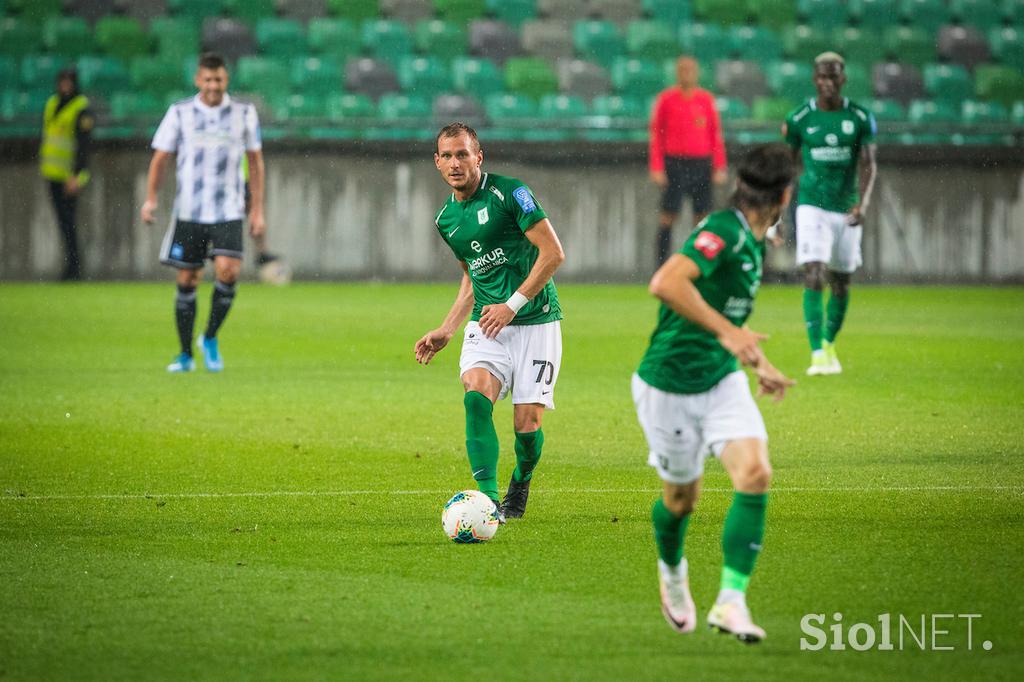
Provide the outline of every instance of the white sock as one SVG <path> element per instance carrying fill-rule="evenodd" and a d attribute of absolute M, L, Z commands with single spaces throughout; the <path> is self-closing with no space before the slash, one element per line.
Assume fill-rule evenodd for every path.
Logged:
<path fill-rule="evenodd" d="M 738 603 L 745 606 L 745 594 L 741 591 L 730 589 L 721 589 L 715 603 L 717 604 Z"/>
<path fill-rule="evenodd" d="M 688 574 L 688 564 L 685 556 L 677 566 L 670 566 L 659 558 L 658 563 L 659 572 L 664 579 L 681 580 L 686 578 Z"/>

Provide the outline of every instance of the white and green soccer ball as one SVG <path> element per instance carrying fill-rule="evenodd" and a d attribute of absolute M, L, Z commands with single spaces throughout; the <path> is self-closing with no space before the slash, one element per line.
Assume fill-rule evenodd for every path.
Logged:
<path fill-rule="evenodd" d="M 476 490 L 467 490 L 456 493 L 445 503 L 442 514 L 442 524 L 445 534 L 453 541 L 460 544 L 485 542 L 493 537 L 498 529 L 499 523 L 496 506 L 488 496 Z"/>

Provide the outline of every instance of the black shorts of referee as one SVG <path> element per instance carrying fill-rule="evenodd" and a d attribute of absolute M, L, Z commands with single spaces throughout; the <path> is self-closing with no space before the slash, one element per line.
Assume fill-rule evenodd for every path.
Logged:
<path fill-rule="evenodd" d="M 661 197 L 661 210 L 666 213 L 679 214 L 684 197 L 689 196 L 692 201 L 694 214 L 705 214 L 711 211 L 712 204 L 712 162 L 710 157 L 683 157 L 665 156 L 665 171 L 667 178 L 667 184 Z"/>

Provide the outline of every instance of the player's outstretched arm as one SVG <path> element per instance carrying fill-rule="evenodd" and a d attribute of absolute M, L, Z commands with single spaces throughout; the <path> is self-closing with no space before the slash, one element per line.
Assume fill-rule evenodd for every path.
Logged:
<path fill-rule="evenodd" d="M 471 282 L 466 264 L 460 261 L 464 272 L 456 298 L 448 314 L 440 327 L 428 332 L 416 342 L 414 349 L 416 359 L 420 364 L 427 365 L 437 353 L 447 345 L 468 314 L 472 311 L 475 301 Z"/>
<path fill-rule="evenodd" d="M 538 256 L 529 274 L 507 303 L 483 306 L 479 322 L 482 332 L 489 338 L 493 338 L 514 319 L 520 307 L 539 293 L 551 278 L 566 258 L 560 242 L 549 220 L 545 217 L 526 230 L 525 236 L 539 251 Z"/>
<path fill-rule="evenodd" d="M 249 181 L 251 196 L 251 205 L 249 211 L 249 230 L 252 237 L 261 237 L 265 231 L 264 205 L 265 169 L 262 150 L 246 151 L 249 168 Z"/>
<path fill-rule="evenodd" d="M 157 194 L 163 175 L 165 164 L 171 155 L 169 151 L 155 150 L 148 169 L 146 198 L 141 208 L 140 214 L 143 221 L 151 224 L 155 218 L 155 212 L 158 207 Z"/>

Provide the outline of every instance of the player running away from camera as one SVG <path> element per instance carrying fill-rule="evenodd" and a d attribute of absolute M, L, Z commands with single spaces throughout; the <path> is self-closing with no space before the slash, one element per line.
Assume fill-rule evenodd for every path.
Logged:
<path fill-rule="evenodd" d="M 842 326 L 849 304 L 851 275 L 861 264 L 861 246 L 863 217 L 867 210 L 876 176 L 876 122 L 871 112 L 840 95 L 846 80 L 844 61 L 838 53 L 826 52 L 816 57 L 813 75 L 817 95 L 791 113 L 784 123 L 783 136 L 803 163 L 796 213 L 797 262 L 803 266 L 805 278 L 803 309 L 812 355 L 808 375 L 839 374 L 842 370 L 835 350 L 835 340 Z M 827 279 L 831 293 L 823 316 L 823 290 Z"/>
<path fill-rule="evenodd" d="M 631 385 L 638 418 L 650 449 L 648 461 L 663 481 L 663 492 L 652 508 L 663 613 L 673 629 L 686 634 L 695 630 L 697 615 L 689 588 L 684 541 L 689 520 L 699 495 L 705 458 L 712 454 L 720 458 L 735 490 L 721 535 L 724 560 L 718 597 L 707 618 L 709 626 L 747 642 L 758 642 L 766 635 L 752 620 L 744 598 L 764 534 L 767 493 L 771 475 L 764 422 L 739 364 L 753 368 L 761 393 L 781 399 L 793 382 L 770 364 L 759 344 L 766 337 L 745 327 L 761 280 L 765 234 L 779 219 L 790 199 L 795 171 L 790 152 L 781 144 L 755 147 L 738 165 L 738 179 L 731 209 L 712 213 L 698 226 L 679 252 L 671 256 L 652 278 L 649 289 L 661 302 L 657 326 Z"/>
<path fill-rule="evenodd" d="M 447 345 L 468 314 L 472 316 L 464 331 L 459 373 L 465 390 L 466 446 L 472 474 L 480 490 L 495 502 L 500 520 L 524 516 L 532 477 L 545 441 L 541 427 L 545 409 L 554 409 L 553 393 L 559 373 L 561 354 L 561 310 L 552 276 L 564 259 L 562 247 L 550 221 L 528 187 L 517 179 L 482 172 L 483 154 L 475 130 L 458 121 L 442 128 L 436 139 L 435 165 L 453 192 L 435 218 L 436 229 L 459 261 L 463 274 L 456 299 L 440 327 L 426 333 L 415 345 L 415 358 L 425 366 Z M 512 392 L 516 463 L 505 497 L 499 504 L 497 473 L 499 443 L 492 417 L 494 403 Z"/>
<path fill-rule="evenodd" d="M 198 95 L 171 105 L 157 130 L 152 143 L 154 153 L 149 166 L 146 199 L 140 211 L 143 221 L 153 223 L 157 206 L 157 193 L 168 158 L 177 155 L 177 188 L 170 226 L 160 249 L 160 261 L 177 269 L 176 323 L 181 351 L 167 368 L 171 372 L 188 372 L 194 369 L 192 338 L 196 309 L 196 292 L 207 257 L 213 258 L 216 278 L 208 323 L 199 340 L 207 370 L 215 373 L 223 369 L 217 334 L 233 303 L 243 250 L 243 218 L 245 214 L 245 197 L 241 158 L 246 155 L 250 172 L 251 206 L 249 210 L 250 234 L 256 239 L 263 235 L 265 228 L 263 208 L 264 172 L 259 123 L 254 105 L 231 99 L 226 91 L 229 80 L 224 61 L 218 54 L 204 53 L 199 60 L 195 79 Z"/>

